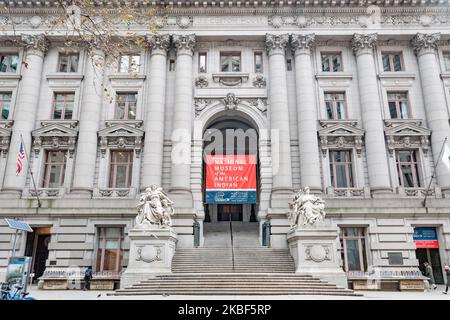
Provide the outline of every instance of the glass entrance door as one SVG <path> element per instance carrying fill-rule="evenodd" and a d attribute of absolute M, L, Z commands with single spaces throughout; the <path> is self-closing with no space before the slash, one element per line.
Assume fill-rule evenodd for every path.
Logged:
<path fill-rule="evenodd" d="M 435 281 L 438 284 L 444 284 L 444 281 L 442 273 L 442 269 L 439 252 L 439 249 L 433 248 L 418 248 L 420 249 L 416 249 L 416 256 L 419 261 L 419 265 L 422 271 L 422 267 L 424 262 L 428 262 L 431 264 Z"/>
<path fill-rule="evenodd" d="M 219 204 L 218 207 L 218 221 L 243 221 L 243 209 L 242 205 L 225 205 Z"/>

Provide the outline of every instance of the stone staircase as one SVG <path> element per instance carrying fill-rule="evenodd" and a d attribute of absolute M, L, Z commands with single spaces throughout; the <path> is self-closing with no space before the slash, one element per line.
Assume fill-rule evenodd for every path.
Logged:
<path fill-rule="evenodd" d="M 294 261 L 287 250 L 261 247 L 247 248 L 209 248 L 177 249 L 172 264 L 172 274 L 162 274 L 120 290 L 115 291 L 115 295 L 245 295 L 323 295 L 346 296 L 359 296 L 351 290 L 338 287 L 334 284 L 328 283 L 310 275 L 294 273 Z"/>

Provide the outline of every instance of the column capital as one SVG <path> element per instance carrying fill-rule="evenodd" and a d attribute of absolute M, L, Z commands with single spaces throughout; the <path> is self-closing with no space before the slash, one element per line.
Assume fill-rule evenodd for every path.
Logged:
<path fill-rule="evenodd" d="M 192 55 L 196 42 L 196 38 L 195 34 L 185 34 L 183 35 L 179 34 L 175 34 L 172 36 L 173 42 L 177 50 L 177 54 L 179 54 L 184 53 L 184 54 L 188 53 Z"/>
<path fill-rule="evenodd" d="M 21 37 L 21 43 L 27 50 L 31 50 L 36 52 L 40 52 L 44 54 L 48 51 L 50 44 L 48 40 L 43 34 L 35 35 L 22 34 Z"/>
<path fill-rule="evenodd" d="M 315 45 L 315 34 L 313 33 L 311 34 L 305 34 L 307 35 L 299 34 L 292 34 L 291 37 L 291 46 L 295 54 L 303 53 L 310 54 L 311 50 Z"/>
<path fill-rule="evenodd" d="M 413 38 L 411 41 L 411 45 L 416 55 L 420 55 L 424 53 L 434 53 L 437 49 L 441 36 L 441 34 L 439 33 L 428 34 L 422 33 L 417 33 Z"/>
<path fill-rule="evenodd" d="M 152 53 L 161 53 L 166 54 L 168 49 L 170 45 L 170 35 L 168 34 L 162 34 L 160 35 L 148 35 L 147 37 L 147 41 Z"/>
<path fill-rule="evenodd" d="M 289 35 L 287 34 L 276 35 L 274 34 L 266 34 L 265 44 L 268 55 L 277 54 L 282 54 L 284 55 L 285 48 L 289 41 Z"/>
<path fill-rule="evenodd" d="M 352 41 L 352 49 L 354 54 L 357 55 L 364 53 L 372 53 L 372 51 L 376 46 L 377 39 L 378 37 L 377 33 L 367 34 L 359 34 L 355 33 L 353 36 Z"/>

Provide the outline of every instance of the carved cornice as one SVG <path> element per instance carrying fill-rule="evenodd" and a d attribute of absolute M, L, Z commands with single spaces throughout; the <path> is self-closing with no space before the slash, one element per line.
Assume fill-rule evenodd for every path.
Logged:
<path fill-rule="evenodd" d="M 277 54 L 284 54 L 285 49 L 289 41 L 289 35 L 287 34 L 276 35 L 272 34 L 266 34 L 266 38 L 265 42 L 266 48 L 268 55 Z"/>
<path fill-rule="evenodd" d="M 323 120 L 319 122 L 322 127 L 323 128 L 318 131 L 320 148 L 322 152 L 323 157 L 326 157 L 327 151 L 330 149 L 336 149 L 355 148 L 358 157 L 361 157 L 363 145 L 364 130 L 357 128 L 357 121 L 353 120 Z"/>
<path fill-rule="evenodd" d="M 187 53 L 185 52 L 192 54 L 196 43 L 196 39 L 195 34 L 190 34 L 184 35 L 174 34 L 172 38 L 175 46 L 177 50 L 178 54 L 182 52 Z"/>
<path fill-rule="evenodd" d="M 151 35 L 147 36 L 147 41 L 152 52 L 157 51 L 166 53 L 169 48 L 170 44 L 170 35 L 168 34 L 163 34 L 161 35 Z"/>
<path fill-rule="evenodd" d="M 357 55 L 367 51 L 372 52 L 372 50 L 376 47 L 377 39 L 378 37 L 376 33 L 368 34 L 359 34 L 355 33 L 353 36 L 352 41 L 352 49 L 354 54 Z"/>
<path fill-rule="evenodd" d="M 31 50 L 44 53 L 45 54 L 48 50 L 50 45 L 49 42 L 46 37 L 42 34 L 34 35 L 22 34 L 21 37 L 21 43 L 27 50 Z"/>
<path fill-rule="evenodd" d="M 291 37 L 291 46 L 293 50 L 294 53 L 310 53 L 311 49 L 314 47 L 315 43 L 315 34 L 305 34 L 307 35 L 292 34 Z"/>
<path fill-rule="evenodd" d="M 419 55 L 426 52 L 433 52 L 433 53 L 437 50 L 437 46 L 439 45 L 441 35 L 438 33 L 429 34 L 421 33 L 417 33 L 413 38 L 411 41 L 411 44 L 416 55 Z"/>
<path fill-rule="evenodd" d="M 132 120 L 130 121 L 106 121 L 106 127 L 98 132 L 98 134 L 100 141 L 100 149 L 102 158 L 104 158 L 107 150 L 111 148 L 134 150 L 137 158 L 139 158 L 142 150 L 143 143 L 144 131 L 141 129 L 142 125 L 142 121 L 138 120 Z"/>

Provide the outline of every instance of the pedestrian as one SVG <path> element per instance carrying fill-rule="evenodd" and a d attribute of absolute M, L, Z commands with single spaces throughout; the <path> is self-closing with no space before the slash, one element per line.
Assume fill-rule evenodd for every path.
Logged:
<path fill-rule="evenodd" d="M 90 283 L 92 279 L 92 267 L 90 266 L 88 266 L 85 272 L 84 277 L 84 289 L 82 290 L 90 290 Z"/>
<path fill-rule="evenodd" d="M 431 265 L 427 262 L 424 263 L 425 276 L 429 278 L 429 283 L 432 287 L 435 290 L 437 287 L 435 283 L 435 281 L 433 271 Z"/>
<path fill-rule="evenodd" d="M 446 275 L 446 288 L 444 292 L 443 290 L 443 294 L 447 294 L 448 293 L 448 289 L 450 284 L 450 268 L 447 264 L 444 268 Z"/>

